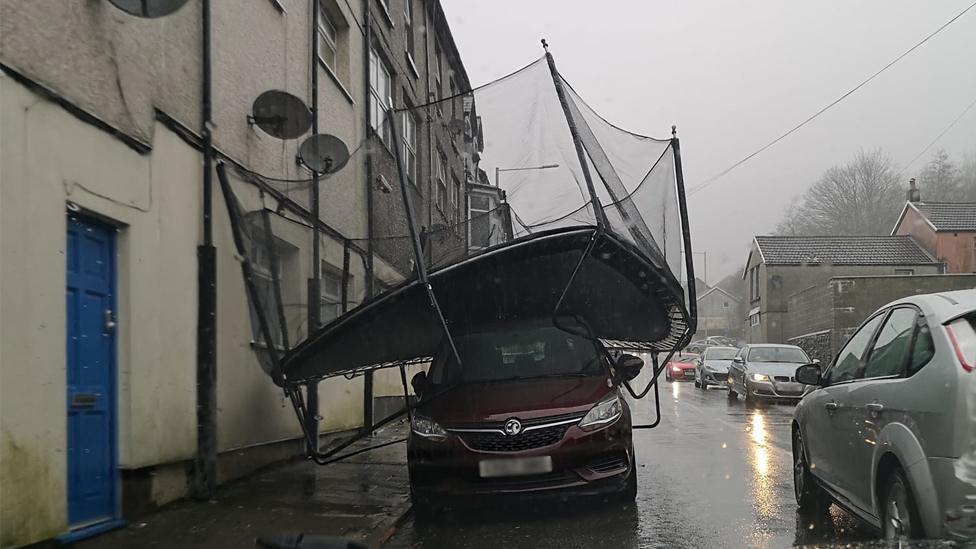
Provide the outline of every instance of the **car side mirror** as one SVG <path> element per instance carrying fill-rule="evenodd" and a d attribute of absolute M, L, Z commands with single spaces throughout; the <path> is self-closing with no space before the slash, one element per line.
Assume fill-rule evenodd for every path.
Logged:
<path fill-rule="evenodd" d="M 617 378 L 623 381 L 628 381 L 632 380 L 638 376 L 645 362 L 639 357 L 628 354 L 622 354 L 616 361 L 615 370 L 617 374 Z"/>
<path fill-rule="evenodd" d="M 808 385 L 817 386 L 822 385 L 822 377 L 819 363 L 810 363 L 798 367 L 795 373 L 795 377 L 798 382 Z"/>
<path fill-rule="evenodd" d="M 744 359 L 740 356 L 737 356 L 733 358 L 732 362 L 737 365 L 744 365 L 745 363 Z"/>
<path fill-rule="evenodd" d="M 425 371 L 421 371 L 414 375 L 411 380 L 411 385 L 413 388 L 415 393 L 418 397 L 421 396 L 425 389 L 428 384 L 428 379 Z"/>

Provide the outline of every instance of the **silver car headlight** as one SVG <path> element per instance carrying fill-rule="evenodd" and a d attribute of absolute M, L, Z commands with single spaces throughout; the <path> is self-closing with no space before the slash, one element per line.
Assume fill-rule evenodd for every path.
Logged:
<path fill-rule="evenodd" d="M 422 416 L 414 415 L 411 421 L 411 428 L 412 432 L 422 437 L 435 441 L 441 441 L 446 440 L 448 433 L 437 423 L 431 419 Z"/>
<path fill-rule="evenodd" d="M 612 423 L 618 419 L 622 412 L 622 404 L 618 396 L 615 392 L 611 397 L 604 400 L 596 404 L 581 420 L 578 425 L 583 431 L 589 431 L 597 429 Z"/>
<path fill-rule="evenodd" d="M 764 374 L 759 374 L 755 373 L 751 375 L 752 380 L 755 381 L 759 382 L 764 381 L 769 381 L 769 376 Z"/>

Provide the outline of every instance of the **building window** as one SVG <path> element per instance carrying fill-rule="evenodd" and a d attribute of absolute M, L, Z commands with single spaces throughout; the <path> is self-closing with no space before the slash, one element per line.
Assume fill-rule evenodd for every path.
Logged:
<path fill-rule="evenodd" d="M 473 248 L 482 248 L 490 245 L 491 229 L 490 217 L 489 213 L 491 209 L 491 199 L 487 196 L 475 194 L 469 194 L 469 210 L 468 214 L 470 231 L 469 236 L 469 245 Z"/>
<path fill-rule="evenodd" d="M 282 267 L 287 261 L 287 256 L 296 251 L 277 240 L 268 246 L 259 224 L 252 230 L 248 258 L 251 264 L 254 286 L 257 296 L 250 296 L 258 301 L 251 302 L 249 307 L 253 341 L 258 344 L 267 347 L 267 343 L 261 330 L 258 307 L 268 325 L 272 342 L 276 348 L 283 349 L 282 328 L 278 311 L 278 297 L 280 290 L 276 291 L 274 280 L 277 278 L 282 289 L 284 275 Z M 276 272 L 272 266 L 278 267 Z"/>
<path fill-rule="evenodd" d="M 902 275 L 913 276 L 915 273 L 914 269 L 894 269 L 894 274 L 897 275 Z"/>
<path fill-rule="evenodd" d="M 384 121 L 392 99 L 392 80 L 391 73 L 380 56 L 376 53 L 375 49 L 370 49 L 370 122 L 373 129 L 384 143 L 389 147 L 391 142 L 390 125 Z"/>
<path fill-rule="evenodd" d="M 454 80 L 452 76 L 449 80 L 449 87 L 451 107 L 451 112 L 452 118 L 457 118 L 457 105 L 456 96 L 457 94 L 456 85 Z"/>
<path fill-rule="evenodd" d="M 445 164 L 446 160 L 444 155 L 439 149 L 435 159 L 435 203 L 437 207 L 442 213 L 446 211 L 447 196 L 446 171 Z"/>
<path fill-rule="evenodd" d="M 413 4 L 412 0 L 404 0 L 404 30 L 406 39 L 405 44 L 406 53 L 410 61 L 413 62 L 415 48 L 414 44 L 413 9 Z"/>
<path fill-rule="evenodd" d="M 403 129 L 403 159 L 408 179 L 414 184 L 417 185 L 417 163 L 416 159 L 417 141 L 417 127 L 415 115 L 408 111 L 403 112 L 403 119 L 402 123 Z"/>
<path fill-rule="evenodd" d="M 756 301 L 760 299 L 760 275 L 759 266 L 754 266 L 750 271 L 750 297 L 751 301 Z"/>
<path fill-rule="evenodd" d="M 750 316 L 750 326 L 758 326 L 760 323 L 760 313 L 756 313 Z"/>
<path fill-rule="evenodd" d="M 460 202 L 459 203 L 461 192 L 460 193 L 461 186 L 460 181 L 452 173 L 452 183 L 450 191 L 451 205 L 455 215 L 455 222 L 459 224 L 461 216 L 460 214 L 461 210 L 459 206 Z"/>
<path fill-rule="evenodd" d="M 724 301 L 723 303 L 723 307 L 724 309 L 728 309 L 729 307 L 729 303 L 728 301 Z"/>
<path fill-rule="evenodd" d="M 321 8 L 318 13 L 317 24 L 317 55 L 320 60 L 336 74 L 338 71 L 337 61 L 338 59 L 338 36 L 337 27 L 326 12 Z"/>
<path fill-rule="evenodd" d="M 321 273 L 321 284 L 320 319 L 323 325 L 337 318 L 342 314 L 342 274 L 340 270 L 323 262 Z"/>
<path fill-rule="evenodd" d="M 437 105 L 438 114 L 443 115 L 443 111 L 440 102 L 443 98 L 442 87 L 442 54 L 439 42 L 435 42 L 435 68 L 434 79 L 435 77 L 434 88 L 435 100 L 438 102 Z"/>

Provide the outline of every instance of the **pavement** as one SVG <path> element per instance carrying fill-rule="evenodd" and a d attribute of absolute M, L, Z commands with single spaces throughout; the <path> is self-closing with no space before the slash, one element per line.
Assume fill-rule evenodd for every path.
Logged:
<path fill-rule="evenodd" d="M 122 529 L 76 544 L 80 549 L 95 549 L 124 547 L 157 548 L 254 548 L 256 537 L 294 533 L 340 536 L 375 547 L 383 545 L 410 508 L 405 444 L 399 443 L 357 455 L 336 463 L 320 466 L 308 461 L 297 461 L 269 468 L 250 477 L 220 487 L 214 500 L 207 502 L 183 501 L 172 504 Z M 348 451 L 403 438 L 408 425 L 399 422 L 350 447 Z"/>

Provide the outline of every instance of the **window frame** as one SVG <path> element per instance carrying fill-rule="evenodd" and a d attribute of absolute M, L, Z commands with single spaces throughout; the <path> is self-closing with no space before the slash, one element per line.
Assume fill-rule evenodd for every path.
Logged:
<path fill-rule="evenodd" d="M 389 125 L 383 123 L 386 113 L 392 108 L 393 96 L 393 72 L 375 47 L 370 47 L 369 59 L 370 63 L 369 72 L 369 93 L 370 127 L 374 133 L 378 135 L 382 143 L 390 150 L 392 138 Z M 381 96 L 383 92 L 376 89 L 380 84 L 380 70 L 386 78 L 385 85 L 386 99 Z M 381 112 L 377 107 L 379 106 L 383 107 Z"/>
<path fill-rule="evenodd" d="M 417 118 L 410 108 L 403 112 L 402 128 L 403 152 L 405 166 L 408 180 L 416 187 L 418 184 L 419 167 L 417 161 L 418 138 L 419 134 L 417 130 Z"/>
<path fill-rule="evenodd" d="M 323 6 L 320 6 L 316 18 L 316 57 L 336 75 L 338 71 L 339 49 L 338 39 L 339 33 L 339 27 L 332 19 Z M 327 61 L 321 54 L 323 42 L 328 46 L 332 53 L 332 62 Z M 331 31 L 331 36 L 323 32 L 323 22 Z"/>
<path fill-rule="evenodd" d="M 324 325 L 334 320 L 343 314 L 342 309 L 342 288 L 343 282 L 342 270 L 324 261 L 323 260 L 320 270 L 320 277 L 322 281 L 319 287 L 320 291 L 319 304 L 320 321 Z M 333 296 L 327 296 L 326 293 L 327 284 L 325 282 L 327 278 L 336 283 L 338 292 Z M 326 307 L 336 307 L 336 316 L 327 319 L 323 309 Z"/>
<path fill-rule="evenodd" d="M 404 0 L 404 8 L 403 12 L 404 18 L 405 46 L 405 52 L 408 59 L 413 64 L 414 54 L 416 50 L 415 46 L 414 25 L 413 27 L 414 17 L 413 0 Z"/>
<path fill-rule="evenodd" d="M 863 381 L 885 379 L 897 379 L 905 376 L 919 328 L 918 321 L 921 314 L 920 310 L 916 307 L 908 304 L 893 306 L 885 311 L 883 321 L 879 326 L 872 338 L 869 351 L 865 357 L 862 365 L 857 372 L 853 381 Z M 898 370 L 898 373 L 881 376 L 865 377 L 866 371 L 876 347 L 878 338 L 881 334 L 881 330 L 885 327 L 893 314 L 900 310 L 911 310 L 915 315 L 912 322 L 911 335 L 908 344 L 907 351 Z"/>
<path fill-rule="evenodd" d="M 822 377 L 826 386 L 832 386 L 840 384 L 850 383 L 858 380 L 869 357 L 880 328 L 884 323 L 890 310 L 886 309 L 871 316 L 863 322 L 847 341 L 834 358 L 829 367 L 823 372 Z M 880 317 L 881 320 L 874 330 L 864 347 L 867 353 L 861 360 L 861 362 L 851 379 L 841 381 L 831 382 L 830 375 L 837 365 L 837 361 L 851 343 L 869 324 L 869 323 Z"/>

